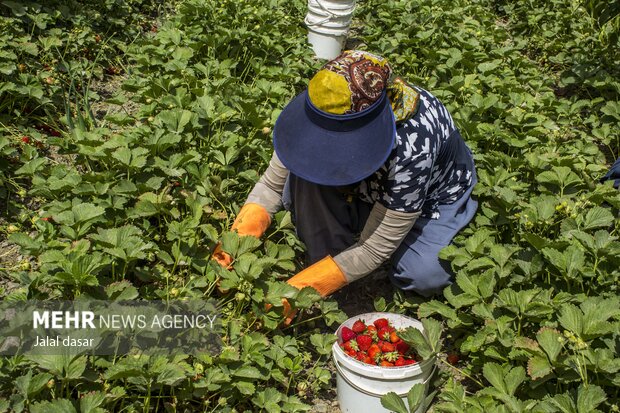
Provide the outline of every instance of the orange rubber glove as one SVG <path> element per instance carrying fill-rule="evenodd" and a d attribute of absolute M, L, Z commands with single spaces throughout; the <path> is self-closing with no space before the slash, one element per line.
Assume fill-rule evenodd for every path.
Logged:
<path fill-rule="evenodd" d="M 299 289 L 309 286 L 317 290 L 323 299 L 348 284 L 344 274 L 338 266 L 331 256 L 327 256 L 289 279 L 287 283 Z M 298 310 L 292 308 L 286 299 L 282 300 L 284 308 L 283 313 L 285 317 L 284 325 L 290 325 Z"/>
<path fill-rule="evenodd" d="M 323 298 L 333 293 L 348 284 L 344 274 L 330 255 L 323 259 L 308 267 L 289 279 L 287 283 L 299 289 L 309 286 L 317 290 Z"/>
<path fill-rule="evenodd" d="M 266 209 L 261 205 L 254 203 L 248 203 L 243 206 L 240 211 L 231 228 L 231 231 L 237 231 L 238 235 L 245 236 L 251 235 L 258 238 L 262 236 L 271 223 L 271 219 Z M 221 249 L 221 245 L 219 242 L 213 253 L 212 258 L 225 268 L 230 269 L 233 258 Z"/>

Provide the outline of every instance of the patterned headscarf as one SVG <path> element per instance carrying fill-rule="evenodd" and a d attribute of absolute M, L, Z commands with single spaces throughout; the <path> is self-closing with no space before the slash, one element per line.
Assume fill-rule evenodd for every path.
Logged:
<path fill-rule="evenodd" d="M 367 108 L 380 98 L 384 90 L 386 90 L 397 122 L 403 122 L 414 116 L 417 111 L 419 103 L 419 93 L 399 77 L 392 78 L 392 69 L 385 58 L 363 51 L 353 50 L 343 52 L 340 56 L 324 65 L 322 69 L 310 80 L 308 87 L 308 94 L 312 103 L 319 109 L 332 114 L 347 114 L 360 112 Z"/>

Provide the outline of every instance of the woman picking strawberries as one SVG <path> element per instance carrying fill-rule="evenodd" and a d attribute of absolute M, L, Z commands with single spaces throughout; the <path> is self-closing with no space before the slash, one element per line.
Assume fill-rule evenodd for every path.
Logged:
<path fill-rule="evenodd" d="M 276 122 L 273 134 L 274 154 L 267 169 L 251 192 L 232 227 L 241 235 L 261 236 L 269 226 L 273 214 L 283 206 L 292 212 L 298 235 L 306 245 L 309 266 L 287 281 L 297 288 L 312 286 L 324 297 L 370 273 L 387 260 L 391 261 L 390 279 L 396 287 L 428 296 L 439 292 L 451 282 L 449 267 L 437 255 L 473 217 L 478 203 L 470 196 L 476 180 L 473 158 L 447 110 L 437 98 L 421 88 L 409 85 L 399 78 L 392 78 L 392 70 L 386 59 L 363 51 L 348 51 L 326 64 L 310 81 L 307 88 L 286 106 Z M 231 261 L 230 257 L 218 248 L 213 257 L 227 267 Z"/>

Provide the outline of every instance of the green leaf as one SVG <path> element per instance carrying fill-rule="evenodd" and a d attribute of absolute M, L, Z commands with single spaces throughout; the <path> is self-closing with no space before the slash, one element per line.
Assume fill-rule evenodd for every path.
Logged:
<path fill-rule="evenodd" d="M 25 15 L 27 13 L 27 9 L 25 6 L 22 2 L 16 2 L 8 0 L 6 0 L 2 2 L 2 4 L 10 8 L 12 12 L 16 17 L 20 17 Z"/>
<path fill-rule="evenodd" d="M 46 158 L 34 158 L 26 163 L 21 167 L 15 171 L 15 175 L 27 175 L 31 176 L 35 174 L 43 165 L 47 163 Z"/>
<path fill-rule="evenodd" d="M 37 355 L 36 357 L 32 356 L 32 360 L 42 368 L 50 371 L 53 375 L 71 380 L 80 378 L 86 368 L 86 364 L 87 358 L 84 356 L 73 356 L 66 354 L 61 355 Z"/>
<path fill-rule="evenodd" d="M 459 272 L 456 277 L 456 282 L 461 289 L 466 293 L 476 297 L 480 296 L 476 285 L 474 281 L 465 273 Z"/>
<path fill-rule="evenodd" d="M 436 320 L 430 318 L 422 319 L 424 329 L 424 333 L 414 327 L 409 327 L 400 333 L 400 337 L 414 348 L 417 354 L 418 354 L 425 360 L 429 359 L 437 354 L 440 349 L 440 340 L 442 329 L 441 323 Z"/>
<path fill-rule="evenodd" d="M 80 356 L 73 358 L 65 368 L 65 378 L 71 380 L 75 380 L 80 379 L 86 368 L 87 360 L 87 356 Z"/>
<path fill-rule="evenodd" d="M 424 335 L 426 336 L 428 344 L 435 354 L 440 351 L 440 342 L 442 330 L 442 326 L 440 322 L 434 319 L 430 318 L 426 318 L 421 320 L 424 327 Z"/>
<path fill-rule="evenodd" d="M 527 367 L 527 371 L 532 380 L 536 380 L 544 377 L 551 373 L 552 373 L 552 367 L 546 357 L 534 356 L 528 360 Z"/>
<path fill-rule="evenodd" d="M 184 369 L 178 365 L 174 364 L 166 364 L 161 371 L 157 377 L 157 382 L 165 385 L 174 386 L 178 384 L 185 379 L 186 375 Z"/>
<path fill-rule="evenodd" d="M 299 290 L 287 283 L 283 282 L 267 282 L 268 289 L 265 298 L 265 302 L 270 304 L 276 307 L 281 307 L 283 298 L 291 299 L 297 295 Z"/>
<path fill-rule="evenodd" d="M 337 337 L 333 334 L 314 334 L 310 336 L 310 341 L 314 346 L 318 353 L 322 355 L 327 355 L 331 354 L 332 346 L 337 339 Z"/>
<path fill-rule="evenodd" d="M 311 410 L 311 406 L 304 404 L 300 400 L 297 396 L 289 396 L 287 400 L 282 404 L 282 409 L 286 412 L 290 413 L 305 412 Z"/>
<path fill-rule="evenodd" d="M 309 308 L 315 303 L 321 300 L 321 296 L 314 288 L 310 287 L 303 287 L 294 299 L 296 307 L 302 309 Z"/>
<path fill-rule="evenodd" d="M 584 386 L 583 384 L 578 387 L 577 402 L 577 413 L 586 413 L 593 412 L 597 406 L 607 399 L 606 393 L 601 387 L 594 385 Z"/>
<path fill-rule="evenodd" d="M 554 413 L 558 411 L 558 410 L 563 413 L 578 413 L 574 402 L 570 394 L 565 393 L 563 394 L 557 394 L 546 402 L 551 406 L 549 411 Z"/>
<path fill-rule="evenodd" d="M 158 121 L 164 125 L 170 131 L 174 133 L 182 133 L 187 125 L 192 121 L 193 121 L 196 116 L 193 112 L 183 109 L 174 109 L 172 110 L 167 110 L 163 111 L 158 114 Z"/>
<path fill-rule="evenodd" d="M 70 400 L 64 399 L 56 399 L 52 401 L 45 401 L 33 404 L 30 409 L 30 413 L 77 413 L 73 405 Z"/>
<path fill-rule="evenodd" d="M 85 222 L 100 216 L 105 213 L 105 209 L 99 206 L 96 206 L 90 203 L 82 203 L 72 207 L 72 211 L 74 216 L 74 222 L 77 223 L 85 223 Z"/>
<path fill-rule="evenodd" d="M 279 404 L 282 400 L 284 395 L 273 388 L 268 388 L 264 390 L 257 393 L 252 399 L 254 405 L 265 411 L 270 412 L 280 412 L 281 410 Z"/>
<path fill-rule="evenodd" d="M 583 250 L 576 245 L 571 245 L 562 252 L 551 248 L 544 248 L 542 251 L 546 258 L 559 270 L 571 278 L 575 278 L 583 267 L 585 262 L 585 256 Z"/>
<path fill-rule="evenodd" d="M 16 378 L 14 382 L 17 389 L 27 400 L 41 391 L 52 377 L 53 376 L 47 373 L 40 373 L 33 377 L 30 369 L 27 374 L 23 376 Z"/>
<path fill-rule="evenodd" d="M 255 237 L 251 236 L 241 236 L 239 239 L 239 246 L 235 256 L 239 256 L 245 253 L 253 251 L 258 248 L 262 244 L 261 240 Z"/>
<path fill-rule="evenodd" d="M 116 380 L 128 378 L 133 377 L 139 377 L 143 374 L 142 369 L 138 364 L 128 364 L 118 363 L 109 367 L 105 372 L 103 376 L 106 380 Z"/>
<path fill-rule="evenodd" d="M 444 317 L 450 319 L 455 320 L 459 319 L 455 310 L 444 303 L 437 300 L 431 300 L 420 304 L 418 308 L 418 317 L 421 318 L 428 317 L 434 314 L 439 314 Z"/>
<path fill-rule="evenodd" d="M 547 356 L 552 363 L 555 362 L 562 348 L 562 342 L 560 341 L 562 337 L 559 331 L 549 328 L 543 328 L 537 333 L 536 337 L 538 342 L 547 355 Z"/>
<path fill-rule="evenodd" d="M 241 394 L 248 396 L 255 394 L 256 390 L 254 385 L 250 382 L 244 381 L 239 381 L 233 381 L 233 385 L 238 389 Z"/>
<path fill-rule="evenodd" d="M 286 336 L 275 336 L 273 339 L 276 346 L 286 353 L 293 356 L 297 356 L 299 353 L 298 344 L 294 337 Z"/>
<path fill-rule="evenodd" d="M 373 308 L 378 312 L 385 312 L 387 308 L 387 303 L 385 299 L 385 297 L 375 297 L 373 300 Z"/>
<path fill-rule="evenodd" d="M 480 72 L 485 73 L 493 71 L 498 68 L 501 64 L 501 60 L 492 60 L 494 61 L 484 62 L 479 64 L 477 68 Z"/>
<path fill-rule="evenodd" d="M 27 394 L 29 398 L 33 397 L 41 391 L 46 386 L 48 382 L 52 377 L 49 373 L 39 373 L 33 377 L 28 386 Z"/>
<path fill-rule="evenodd" d="M 221 249 L 232 256 L 236 256 L 239 244 L 239 235 L 233 231 L 225 232 L 222 234 L 220 239 L 221 243 Z"/>
<path fill-rule="evenodd" d="M 80 400 L 80 413 L 97 413 L 104 412 L 104 410 L 99 408 L 103 403 L 106 397 L 105 393 L 97 391 L 98 392 L 91 392 L 84 394 Z"/>
<path fill-rule="evenodd" d="M 583 229 L 588 230 L 597 228 L 602 227 L 609 227 L 614 222 L 614 217 L 612 213 L 608 209 L 601 207 L 597 206 L 587 212 L 583 220 L 582 227 Z"/>
<path fill-rule="evenodd" d="M 409 413 L 406 406 L 404 402 L 395 392 L 390 392 L 385 395 L 381 397 L 381 405 L 387 409 L 391 412 L 400 413 Z"/>
<path fill-rule="evenodd" d="M 236 370 L 232 372 L 232 375 L 236 377 L 240 377 L 250 379 L 259 379 L 263 378 L 263 374 L 255 367 L 251 366 L 247 365 L 249 366 L 243 366 Z"/>
<path fill-rule="evenodd" d="M 115 301 L 132 300 L 138 297 L 139 293 L 136 287 L 132 285 L 129 281 L 125 280 L 110 284 L 105 287 L 105 293 L 109 300 Z"/>
<path fill-rule="evenodd" d="M 348 316 L 338 307 L 338 303 L 332 300 L 322 300 L 319 304 L 322 316 L 325 322 L 329 326 L 335 324 L 339 324 L 347 320 Z"/>
<path fill-rule="evenodd" d="M 112 153 L 112 157 L 120 162 L 125 166 L 129 166 L 131 162 L 131 149 L 127 147 L 121 147 L 123 148 L 118 148 Z"/>
<path fill-rule="evenodd" d="M 525 379 L 525 370 L 520 365 L 511 369 L 510 366 L 503 367 L 498 364 L 493 362 L 489 363 L 487 362 L 483 367 L 483 375 L 492 385 L 499 392 L 506 396 L 514 396 L 515 393 L 518 387 Z"/>
<path fill-rule="evenodd" d="M 526 373 L 524 367 L 518 366 L 513 368 L 505 375 L 504 382 L 506 383 L 506 387 L 509 395 L 513 396 L 515 393 L 518 387 L 524 381 L 526 377 Z"/>
<path fill-rule="evenodd" d="M 417 410 L 422 404 L 425 400 L 426 385 L 422 383 L 416 383 L 410 390 L 407 395 L 408 406 L 410 412 L 416 412 Z"/>
<path fill-rule="evenodd" d="M 560 315 L 558 318 L 558 320 L 565 329 L 570 331 L 576 334 L 581 335 L 583 331 L 583 314 L 579 308 L 571 304 L 563 304 L 560 310 Z"/>
<path fill-rule="evenodd" d="M 505 394 L 508 394 L 508 390 L 504 381 L 504 369 L 497 363 L 492 362 L 490 363 L 485 363 L 483 367 L 483 375 L 488 382 L 495 388 Z"/>
<path fill-rule="evenodd" d="M 38 241 L 32 239 L 31 237 L 24 233 L 14 233 L 9 235 L 8 239 L 10 242 L 20 246 L 26 252 L 34 254 L 44 248 L 44 244 Z"/>

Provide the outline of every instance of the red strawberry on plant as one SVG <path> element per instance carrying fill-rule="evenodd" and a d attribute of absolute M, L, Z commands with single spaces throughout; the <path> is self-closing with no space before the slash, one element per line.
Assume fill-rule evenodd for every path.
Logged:
<path fill-rule="evenodd" d="M 388 327 L 389 323 L 390 322 L 386 319 L 384 318 L 380 318 L 376 320 L 373 323 L 377 330 L 379 330 Z"/>
<path fill-rule="evenodd" d="M 451 353 L 447 355 L 447 360 L 450 364 L 454 365 L 458 363 L 460 359 L 459 355 L 455 353 Z"/>
<path fill-rule="evenodd" d="M 355 332 L 353 332 L 350 328 L 346 327 L 343 327 L 341 331 L 341 337 L 344 343 L 345 342 L 354 339 L 356 336 Z"/>
<path fill-rule="evenodd" d="M 356 337 L 356 341 L 360 349 L 360 350 L 365 351 L 369 349 L 372 344 L 372 338 L 368 335 L 359 335 Z"/>
<path fill-rule="evenodd" d="M 27 136 L 23 136 L 21 139 L 22 142 L 26 144 L 29 144 L 30 142 L 30 138 Z"/>
<path fill-rule="evenodd" d="M 353 324 L 353 325 L 351 329 L 356 333 L 358 334 L 362 333 L 366 330 L 366 326 L 364 322 L 359 319 Z"/>

